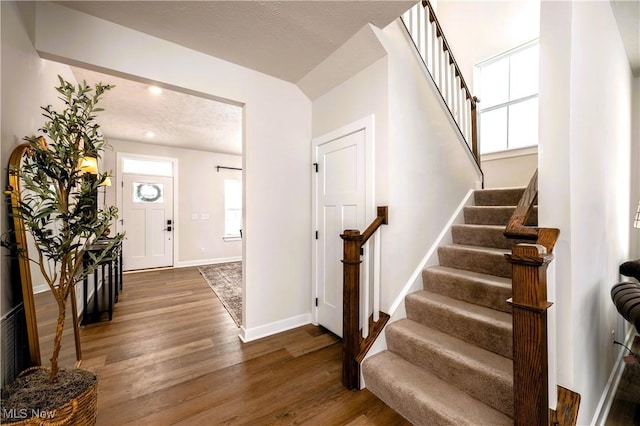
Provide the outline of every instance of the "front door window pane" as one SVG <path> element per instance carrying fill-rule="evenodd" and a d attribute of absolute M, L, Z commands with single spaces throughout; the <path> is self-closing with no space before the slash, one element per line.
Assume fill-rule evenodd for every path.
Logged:
<path fill-rule="evenodd" d="M 164 176 L 170 177 L 173 176 L 173 165 L 171 161 L 161 160 L 155 160 L 131 158 L 123 158 L 123 173 L 128 173 L 149 175 Z"/>
<path fill-rule="evenodd" d="M 156 183 L 138 182 L 133 182 L 133 203 L 161 203 L 164 201 L 164 197 L 163 184 Z"/>

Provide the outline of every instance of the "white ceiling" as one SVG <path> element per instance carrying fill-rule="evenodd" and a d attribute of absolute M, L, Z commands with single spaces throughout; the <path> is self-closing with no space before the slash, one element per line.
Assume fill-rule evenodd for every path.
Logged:
<path fill-rule="evenodd" d="M 414 4 L 415 0 L 333 0 L 311 1 L 296 0 L 278 1 L 165 1 L 145 0 L 141 1 L 60 1 L 56 3 L 184 46 L 294 83 L 298 82 L 367 23 L 383 28 Z M 114 83 L 117 87 L 106 95 L 103 104 L 105 111 L 100 114 L 100 124 L 107 137 L 210 151 L 237 154 L 241 153 L 242 112 L 240 107 L 221 102 L 167 90 L 161 96 L 151 97 L 143 84 L 75 68 L 74 73 L 79 81 Z M 634 74 L 640 73 L 640 0 L 610 0 Z M 145 131 L 154 131 L 155 137 L 150 139 L 145 136 Z"/>
<path fill-rule="evenodd" d="M 237 1 L 60 1 L 56 3 L 106 20 L 291 82 L 296 83 L 369 22 L 382 28 L 394 20 L 416 2 L 412 0 L 324 1 Z M 100 113 L 100 125 L 106 137 L 210 151 L 241 154 L 241 108 L 223 103 L 166 90 L 162 96 L 150 97 L 145 85 L 80 69 L 74 67 L 73 71 L 79 81 L 114 83 L 117 87 L 107 93 L 102 104 L 106 111 Z M 154 139 L 145 138 L 145 131 L 154 131 Z"/>
<path fill-rule="evenodd" d="M 107 140 L 116 139 L 171 146 L 178 146 L 182 148 L 239 155 L 242 153 L 242 107 L 166 89 L 162 89 L 162 93 L 155 95 L 148 90 L 149 85 L 72 66 L 72 71 L 78 82 L 85 81 L 92 86 L 99 82 L 106 84 L 112 84 L 116 86 L 105 93 L 99 105 L 104 111 L 98 112 L 98 122 Z M 150 137 L 147 132 L 154 133 Z"/>
<path fill-rule="evenodd" d="M 297 82 L 366 24 L 371 23 L 381 28 L 393 21 L 416 2 L 404 0 L 334 1 L 308 1 L 290 0 L 286 1 L 61 1 L 57 3 L 132 29 L 244 66 L 293 83 Z"/>

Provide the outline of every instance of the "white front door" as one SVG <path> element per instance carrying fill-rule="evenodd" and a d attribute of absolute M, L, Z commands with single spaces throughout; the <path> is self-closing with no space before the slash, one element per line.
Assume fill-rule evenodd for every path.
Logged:
<path fill-rule="evenodd" d="M 346 229 L 365 230 L 365 181 L 366 177 L 365 166 L 366 128 L 351 133 L 340 135 L 316 146 L 315 158 L 318 165 L 316 188 L 316 213 L 318 232 L 318 239 L 316 253 L 317 313 L 318 323 L 342 338 L 343 332 L 343 266 L 341 262 L 343 254 L 343 244 L 340 235 Z"/>
<path fill-rule="evenodd" d="M 133 270 L 173 266 L 173 178 L 169 177 L 128 174 L 123 174 L 123 228 L 126 234 L 123 244 L 123 270 Z"/>

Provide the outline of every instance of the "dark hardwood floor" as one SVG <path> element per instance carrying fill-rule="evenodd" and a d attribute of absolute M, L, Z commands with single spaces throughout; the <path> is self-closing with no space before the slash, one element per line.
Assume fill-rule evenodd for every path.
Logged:
<path fill-rule="evenodd" d="M 607 426 L 640 426 L 640 362 L 632 362 L 625 365 L 624 370 L 613 401 L 606 423 Z M 636 354 L 640 354 L 640 336 L 636 335 L 631 348 Z"/>
<path fill-rule="evenodd" d="M 297 424 L 320 425 L 409 425 L 406 421 L 368 391 L 347 391 L 341 384 L 341 344 L 337 337 L 319 327 L 309 325 L 244 345 L 238 338 L 239 329 L 196 269 L 187 268 L 125 274 L 124 289 L 116 306 L 113 320 L 81 327 L 83 358 L 82 366 L 99 373 L 98 425 L 284 425 Z M 640 426 L 640 364 L 628 364 L 625 369 L 606 422 L 607 426 Z M 48 364 L 52 331 L 55 327 L 55 303 L 49 293 L 36 294 L 43 364 Z M 62 365 L 74 365 L 75 359 L 71 323 L 67 321 L 65 343 L 61 355 Z M 640 354 L 640 336 L 636 336 L 632 349 Z"/>
<path fill-rule="evenodd" d="M 187 268 L 130 274 L 125 275 L 123 292 L 115 308 L 113 320 L 82 327 L 83 368 L 93 369 L 99 373 L 98 425 L 225 425 L 248 424 L 255 425 L 298 424 L 337 425 L 400 425 L 408 423 L 368 391 L 349 391 L 341 386 L 341 344 L 335 336 L 318 327 L 310 325 L 256 341 L 244 344 L 238 338 L 239 329 L 195 268 Z"/>

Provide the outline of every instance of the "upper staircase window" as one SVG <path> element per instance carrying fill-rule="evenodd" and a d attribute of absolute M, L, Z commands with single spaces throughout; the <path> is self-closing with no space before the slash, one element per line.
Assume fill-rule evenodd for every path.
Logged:
<path fill-rule="evenodd" d="M 536 40 L 477 64 L 475 70 L 476 89 L 480 94 L 479 113 L 479 129 L 480 151 L 483 154 L 534 146 L 538 144 L 538 64 L 539 50 L 538 41 Z"/>

